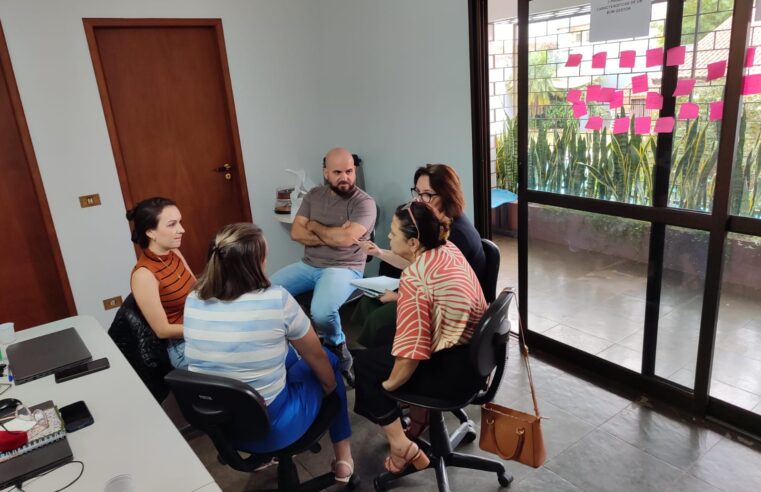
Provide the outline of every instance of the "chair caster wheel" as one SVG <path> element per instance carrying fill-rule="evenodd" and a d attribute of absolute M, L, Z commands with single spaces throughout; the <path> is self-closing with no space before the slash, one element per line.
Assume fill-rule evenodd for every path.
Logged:
<path fill-rule="evenodd" d="M 386 488 L 384 484 L 382 484 L 380 480 L 376 477 L 373 482 L 374 486 L 374 490 L 378 492 L 382 492 L 386 490 Z"/>
<path fill-rule="evenodd" d="M 498 477 L 498 481 L 501 487 L 506 487 L 510 485 L 513 480 L 513 476 L 509 475 L 499 474 Z"/>
<path fill-rule="evenodd" d="M 359 486 L 361 482 L 359 475 L 355 473 L 356 474 L 353 474 L 346 486 L 346 489 L 351 490 L 353 490 Z"/>
<path fill-rule="evenodd" d="M 468 431 L 463 438 L 461 442 L 464 444 L 468 444 L 474 442 L 477 436 L 477 433 L 473 430 L 468 430 Z"/>

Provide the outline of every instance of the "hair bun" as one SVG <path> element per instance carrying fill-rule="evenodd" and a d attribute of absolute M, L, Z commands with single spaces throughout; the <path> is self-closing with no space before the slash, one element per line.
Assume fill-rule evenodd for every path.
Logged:
<path fill-rule="evenodd" d="M 126 215 L 126 219 L 129 221 L 133 221 L 135 217 L 136 209 L 134 208 L 127 210 Z"/>

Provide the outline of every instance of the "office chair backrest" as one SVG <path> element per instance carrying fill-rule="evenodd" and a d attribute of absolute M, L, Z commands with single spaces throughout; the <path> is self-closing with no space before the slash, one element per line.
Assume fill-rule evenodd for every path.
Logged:
<path fill-rule="evenodd" d="M 507 318 L 509 307 L 514 295 L 511 291 L 504 290 L 491 304 L 481 319 L 470 342 L 470 358 L 471 362 L 481 376 L 487 376 L 497 369 L 487 390 L 479 395 L 474 402 L 482 402 L 491 401 L 498 388 L 505 367 L 507 352 L 507 345 L 510 329 L 510 324 Z"/>
<path fill-rule="evenodd" d="M 491 303 L 495 300 L 500 263 L 500 251 L 497 245 L 488 239 L 482 238 L 481 240 L 486 258 L 485 265 L 481 280 L 482 288 L 487 303 Z"/>
<path fill-rule="evenodd" d="M 175 396 L 183 414 L 190 424 L 208 434 L 220 449 L 216 439 L 221 436 L 229 439 L 233 436 L 236 442 L 248 442 L 264 438 L 269 432 L 269 418 L 264 399 L 250 385 L 234 379 L 188 371 L 183 369 L 175 369 L 168 374 L 165 379 Z"/>

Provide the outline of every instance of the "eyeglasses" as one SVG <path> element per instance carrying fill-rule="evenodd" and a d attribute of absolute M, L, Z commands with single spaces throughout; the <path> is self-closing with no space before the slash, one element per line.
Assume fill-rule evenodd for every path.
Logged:
<path fill-rule="evenodd" d="M 419 242 L 420 238 L 420 232 L 413 213 L 411 209 L 411 207 L 414 202 L 408 202 L 403 209 L 407 211 L 409 215 L 413 225 L 416 231 L 416 238 Z"/>
<path fill-rule="evenodd" d="M 425 203 L 430 203 L 433 197 L 438 196 L 438 193 L 421 193 L 418 189 L 413 187 L 414 188 L 410 188 L 412 198 L 416 200 L 420 199 L 419 200 Z"/>

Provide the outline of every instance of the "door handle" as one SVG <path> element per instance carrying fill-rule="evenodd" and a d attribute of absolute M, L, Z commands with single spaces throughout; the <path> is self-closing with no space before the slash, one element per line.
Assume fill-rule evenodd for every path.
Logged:
<path fill-rule="evenodd" d="M 223 173 L 229 173 L 229 172 L 233 167 L 230 163 L 226 163 L 222 166 L 214 169 L 214 172 Z"/>

